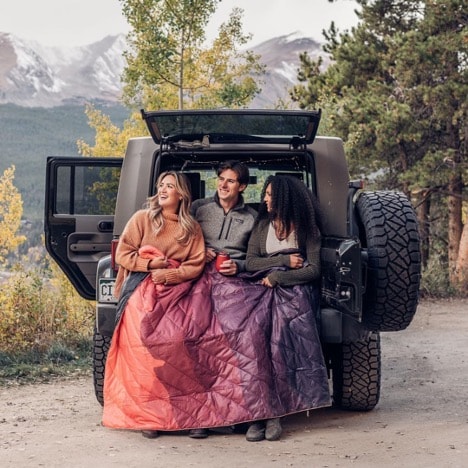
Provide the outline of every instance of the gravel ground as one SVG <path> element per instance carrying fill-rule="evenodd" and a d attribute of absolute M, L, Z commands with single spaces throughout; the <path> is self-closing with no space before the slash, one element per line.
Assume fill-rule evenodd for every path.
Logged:
<path fill-rule="evenodd" d="M 283 419 L 284 432 L 280 441 L 252 443 L 246 441 L 243 434 L 212 433 L 206 440 L 193 440 L 182 434 L 164 434 L 153 440 L 144 439 L 139 432 L 111 430 L 100 426 L 101 409 L 94 396 L 91 378 L 56 381 L 47 384 L 0 387 L 0 467 L 126 467 L 131 468 L 178 467 L 348 467 L 468 467 L 468 300 L 448 301 L 422 301 L 411 326 L 403 332 L 382 334 L 382 383 L 380 404 L 371 412 L 346 412 L 331 408 L 291 416 Z"/>

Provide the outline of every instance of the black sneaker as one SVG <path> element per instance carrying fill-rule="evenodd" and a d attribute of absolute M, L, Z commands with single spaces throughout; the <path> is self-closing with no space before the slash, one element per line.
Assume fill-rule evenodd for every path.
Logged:
<path fill-rule="evenodd" d="M 254 442 L 264 440 L 265 436 L 265 426 L 263 422 L 255 422 L 250 425 L 247 431 L 246 436 L 246 440 L 249 441 Z"/>
<path fill-rule="evenodd" d="M 270 441 L 274 441 L 279 440 L 280 437 L 282 432 L 282 426 L 281 428 L 280 418 L 273 418 L 275 419 L 270 419 L 266 421 L 266 425 L 265 438 Z"/>
<path fill-rule="evenodd" d="M 200 428 L 202 429 L 193 429 L 189 431 L 189 437 L 197 439 L 203 439 L 208 437 L 208 430 L 206 429 Z"/>
<path fill-rule="evenodd" d="M 142 430 L 141 432 L 143 437 L 151 439 L 157 438 L 159 435 L 158 431 L 154 430 Z"/>

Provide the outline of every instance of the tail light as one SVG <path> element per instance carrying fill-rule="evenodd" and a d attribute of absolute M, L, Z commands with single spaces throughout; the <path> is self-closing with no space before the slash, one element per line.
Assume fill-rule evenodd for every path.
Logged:
<path fill-rule="evenodd" d="M 111 242 L 111 268 L 115 271 L 119 270 L 118 269 L 118 264 L 116 263 L 115 256 L 119 240 L 117 239 L 113 239 Z"/>
<path fill-rule="evenodd" d="M 358 179 L 360 180 L 353 180 L 349 182 L 349 186 L 350 188 L 359 189 L 364 189 L 365 183 L 366 182 L 362 179 Z"/>

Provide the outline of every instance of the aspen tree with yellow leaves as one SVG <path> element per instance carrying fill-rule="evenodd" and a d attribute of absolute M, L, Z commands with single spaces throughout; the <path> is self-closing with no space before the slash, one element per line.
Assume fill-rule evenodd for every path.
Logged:
<path fill-rule="evenodd" d="M 206 40 L 206 29 L 210 20 L 221 0 L 121 0 L 123 13 L 132 29 L 128 36 L 130 48 L 126 53 L 127 65 L 123 73 L 124 91 L 123 100 L 132 107 L 146 106 L 149 110 L 222 107 L 245 107 L 260 90 L 258 79 L 262 77 L 265 70 L 259 61 L 259 57 L 249 51 L 239 50 L 247 43 L 251 36 L 242 32 L 242 9 L 234 8 L 227 21 L 221 24 L 218 29 L 218 34 L 209 45 Z"/>
<path fill-rule="evenodd" d="M 124 156 L 127 142 L 130 138 L 148 135 L 147 129 L 138 109 L 178 109 L 189 108 L 246 107 L 260 90 L 260 79 L 264 74 L 265 68 L 251 51 L 240 51 L 251 36 L 242 32 L 242 10 L 238 8 L 233 9 L 227 21 L 219 25 L 217 37 L 208 45 L 205 40 L 205 29 L 220 0 L 121 0 L 123 14 L 133 28 L 128 37 L 129 49 L 125 54 L 127 62 L 122 78 L 124 85 L 122 100 L 132 110 L 122 129 L 114 125 L 109 117 L 91 105 L 86 108 L 89 126 L 95 130 L 94 146 L 82 140 L 77 141 L 80 154 L 93 157 Z M 107 177 L 104 173 L 100 183 L 95 185 L 96 192 L 103 192 L 101 184 L 107 184 L 110 190 L 119 182 L 110 171 Z"/>
<path fill-rule="evenodd" d="M 72 362 L 78 360 L 77 355 L 79 351 L 89 340 L 90 323 L 93 316 L 93 306 L 78 295 L 62 272 L 56 267 L 52 266 L 52 276 L 47 279 L 43 271 L 35 264 L 20 265 L 22 264 L 7 265 L 9 254 L 13 252 L 26 240 L 25 236 L 19 234 L 23 209 L 21 194 L 14 184 L 15 166 L 13 165 L 0 176 L 0 267 L 8 266 L 10 274 L 2 283 L 0 290 L 0 360 L 1 364 L 0 379 L 6 375 L 23 377 L 43 372 L 38 370 L 38 359 L 50 366 L 55 362 Z M 46 375 L 52 367 L 45 367 Z"/>
<path fill-rule="evenodd" d="M 5 265 L 9 253 L 13 251 L 21 244 L 25 241 L 25 237 L 18 234 L 20 226 L 23 209 L 22 196 L 14 184 L 15 165 L 5 170 L 3 174 L 0 178 L 0 265 Z"/>
<path fill-rule="evenodd" d="M 88 119 L 88 125 L 96 131 L 94 145 L 91 145 L 80 139 L 77 143 L 79 151 L 83 156 L 98 157 L 105 157 L 109 156 L 118 157 L 124 155 L 127 143 L 130 138 L 147 134 L 146 125 L 139 115 L 135 115 L 131 118 L 125 121 L 123 129 L 121 129 L 112 123 L 111 119 L 101 111 L 89 104 L 86 108 L 85 112 Z"/>
<path fill-rule="evenodd" d="M 220 0 L 120 0 L 123 13 L 132 29 L 128 36 L 129 48 L 125 53 L 127 64 L 122 77 L 124 85 L 122 100 L 132 111 L 122 130 L 115 126 L 105 114 L 89 105 L 86 112 L 90 126 L 96 130 L 95 145 L 91 146 L 83 141 L 78 142 L 79 152 L 85 156 L 123 156 L 128 138 L 147 135 L 147 131 L 139 111 L 142 107 L 149 110 L 166 109 L 235 107 L 246 107 L 260 91 L 261 80 L 265 72 L 265 67 L 260 61 L 260 57 L 247 50 L 241 50 L 252 36 L 243 33 L 242 22 L 243 9 L 234 8 L 227 21 L 219 26 L 217 35 L 210 44 L 206 44 L 205 29 Z"/>

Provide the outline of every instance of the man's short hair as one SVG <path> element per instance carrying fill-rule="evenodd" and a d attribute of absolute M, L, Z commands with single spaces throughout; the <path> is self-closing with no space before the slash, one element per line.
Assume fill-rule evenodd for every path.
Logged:
<path fill-rule="evenodd" d="M 234 171 L 237 175 L 238 182 L 242 185 L 248 185 L 250 176 L 248 167 L 243 163 L 239 161 L 233 160 L 228 160 L 220 163 L 217 169 L 217 175 L 219 175 L 226 170 L 230 170 Z"/>

